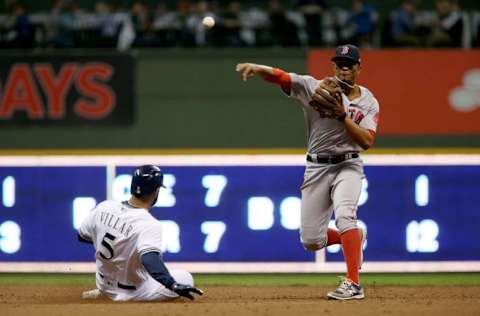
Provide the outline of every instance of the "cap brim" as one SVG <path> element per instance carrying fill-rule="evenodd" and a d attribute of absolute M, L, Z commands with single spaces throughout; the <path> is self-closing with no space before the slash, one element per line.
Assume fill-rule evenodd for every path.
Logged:
<path fill-rule="evenodd" d="M 352 61 L 356 63 L 360 64 L 360 61 L 355 59 L 348 56 L 335 56 L 331 58 L 331 62 L 332 61 L 334 62 L 340 60 L 345 60 Z"/>

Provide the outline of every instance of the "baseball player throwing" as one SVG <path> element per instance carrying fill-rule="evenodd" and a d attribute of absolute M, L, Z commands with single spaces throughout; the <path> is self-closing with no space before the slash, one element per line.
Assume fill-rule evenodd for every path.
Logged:
<path fill-rule="evenodd" d="M 137 168 L 134 172 L 131 185 L 131 197 L 128 201 L 120 202 L 108 200 L 101 203 L 94 208 L 83 222 L 78 231 L 78 237 L 80 241 L 94 244 L 95 249 L 96 267 L 96 289 L 82 293 L 82 298 L 96 298 L 103 295 L 115 301 L 139 300 L 144 301 L 161 301 L 170 300 L 181 296 L 194 300 L 192 293 L 203 294 L 201 290 L 193 286 L 193 277 L 189 272 L 180 270 L 173 270 L 169 272 L 163 262 L 160 249 L 162 242 L 162 228 L 160 222 L 149 213 L 149 209 L 156 203 L 160 189 L 163 185 L 163 173 L 157 166 L 147 165 Z"/>
<path fill-rule="evenodd" d="M 343 45 L 336 48 L 336 55 L 332 58 L 334 77 L 318 80 L 310 76 L 286 72 L 280 69 L 251 63 L 236 64 L 236 71 L 240 73 L 245 81 L 256 75 L 281 87 L 287 95 L 299 101 L 303 109 L 306 123 L 308 151 L 303 183 L 301 187 L 302 196 L 300 237 L 305 250 L 316 251 L 333 244 L 341 244 L 347 268 L 347 273 L 336 290 L 326 294 L 329 298 L 341 300 L 364 299 L 364 288 L 360 285 L 359 270 L 363 261 L 363 245 L 367 236 L 366 232 L 357 226 L 357 205 L 364 176 L 363 163 L 358 153 L 371 147 L 373 143 L 379 116 L 379 104 L 371 92 L 366 88 L 355 83 L 362 67 L 358 47 L 351 45 Z M 337 230 L 327 227 L 334 211 Z"/>

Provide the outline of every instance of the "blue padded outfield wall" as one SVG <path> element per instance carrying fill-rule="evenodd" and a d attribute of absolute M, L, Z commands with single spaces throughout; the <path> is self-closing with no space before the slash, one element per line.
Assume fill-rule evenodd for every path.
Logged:
<path fill-rule="evenodd" d="M 169 261 L 194 262 L 312 262 L 316 259 L 312 252 L 305 252 L 299 240 L 300 185 L 303 178 L 303 166 L 217 166 L 164 167 L 166 187 L 162 192 L 151 214 L 163 221 L 165 258 Z M 404 165 L 368 165 L 360 201 L 359 223 L 369 228 L 369 237 L 365 255 L 366 262 L 385 261 L 480 261 L 480 241 L 477 231 L 480 220 L 479 197 L 480 165 L 438 165 L 434 166 Z M 79 244 L 76 238 L 76 227 L 95 204 L 107 197 L 107 168 L 103 166 L 70 166 L 16 167 L 0 166 L 0 187 L 2 191 L 0 207 L 0 262 L 25 261 L 46 262 L 59 261 L 94 261 L 93 248 L 89 245 Z M 133 167 L 119 165 L 115 170 L 116 175 L 112 183 L 112 199 L 128 200 L 130 177 Z M 326 253 L 326 262 L 340 262 L 343 258 L 338 247 L 332 245 Z"/>

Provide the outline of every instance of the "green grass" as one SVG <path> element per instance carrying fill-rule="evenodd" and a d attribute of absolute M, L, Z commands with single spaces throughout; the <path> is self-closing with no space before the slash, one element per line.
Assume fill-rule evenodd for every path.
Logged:
<path fill-rule="evenodd" d="M 211 286 L 215 285 L 236 286 L 304 286 L 323 285 L 328 286 L 337 284 L 338 281 L 337 274 L 194 274 L 195 279 L 197 286 Z M 361 276 L 362 280 L 362 284 L 367 286 L 376 285 L 416 286 L 429 285 L 436 285 L 440 286 L 451 285 L 469 285 L 480 286 L 480 273 L 392 273 L 386 274 L 368 273 Z M 6 273 L 0 275 L 0 286 L 5 285 L 37 285 L 41 284 L 48 285 L 81 285 L 94 286 L 94 274 L 28 274 Z"/>
<path fill-rule="evenodd" d="M 95 284 L 94 278 L 94 274 L 77 274 L 43 273 L 0 273 L 0 286 L 5 285 L 71 285 L 90 285 L 90 286 Z"/>
<path fill-rule="evenodd" d="M 334 285 L 338 283 L 338 276 L 341 274 L 238 274 L 234 275 L 230 274 L 225 275 L 217 274 L 202 274 L 195 277 L 197 284 L 214 285 L 245 285 L 284 286 L 307 285 Z M 393 274 L 376 274 L 370 273 L 361 275 L 361 281 L 363 285 L 400 285 L 404 286 L 431 285 L 480 285 L 480 273 L 443 273 Z"/>

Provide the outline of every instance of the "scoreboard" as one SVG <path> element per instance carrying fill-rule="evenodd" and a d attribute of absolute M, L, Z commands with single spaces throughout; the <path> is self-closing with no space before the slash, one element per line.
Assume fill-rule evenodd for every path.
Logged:
<path fill-rule="evenodd" d="M 147 163 L 158 164 L 165 173 L 164 182 L 165 186 L 151 212 L 163 225 L 163 250 L 166 261 L 187 264 L 195 270 L 196 265 L 206 271 L 214 271 L 223 265 L 234 264 L 233 270 L 241 272 L 256 266 L 258 271 L 267 271 L 276 264 L 283 264 L 281 271 L 325 271 L 342 270 L 343 256 L 339 245 L 330 246 L 324 251 L 313 253 L 304 250 L 299 239 L 301 185 L 304 169 L 304 155 L 280 155 L 220 156 L 49 157 L 0 157 L 0 271 L 4 266 L 11 270 L 17 263 L 44 264 L 90 262 L 94 260 L 92 247 L 76 241 L 76 231 L 83 219 L 96 204 L 106 199 L 128 200 L 132 172 L 136 166 Z M 477 233 L 480 222 L 480 157 L 472 155 L 454 156 L 410 156 L 365 155 L 365 172 L 358 212 L 359 224 L 368 229 L 369 238 L 364 251 L 367 270 L 386 270 L 412 266 L 415 271 L 468 269 L 480 269 L 480 238 Z M 335 226 L 333 218 L 329 225 Z"/>

